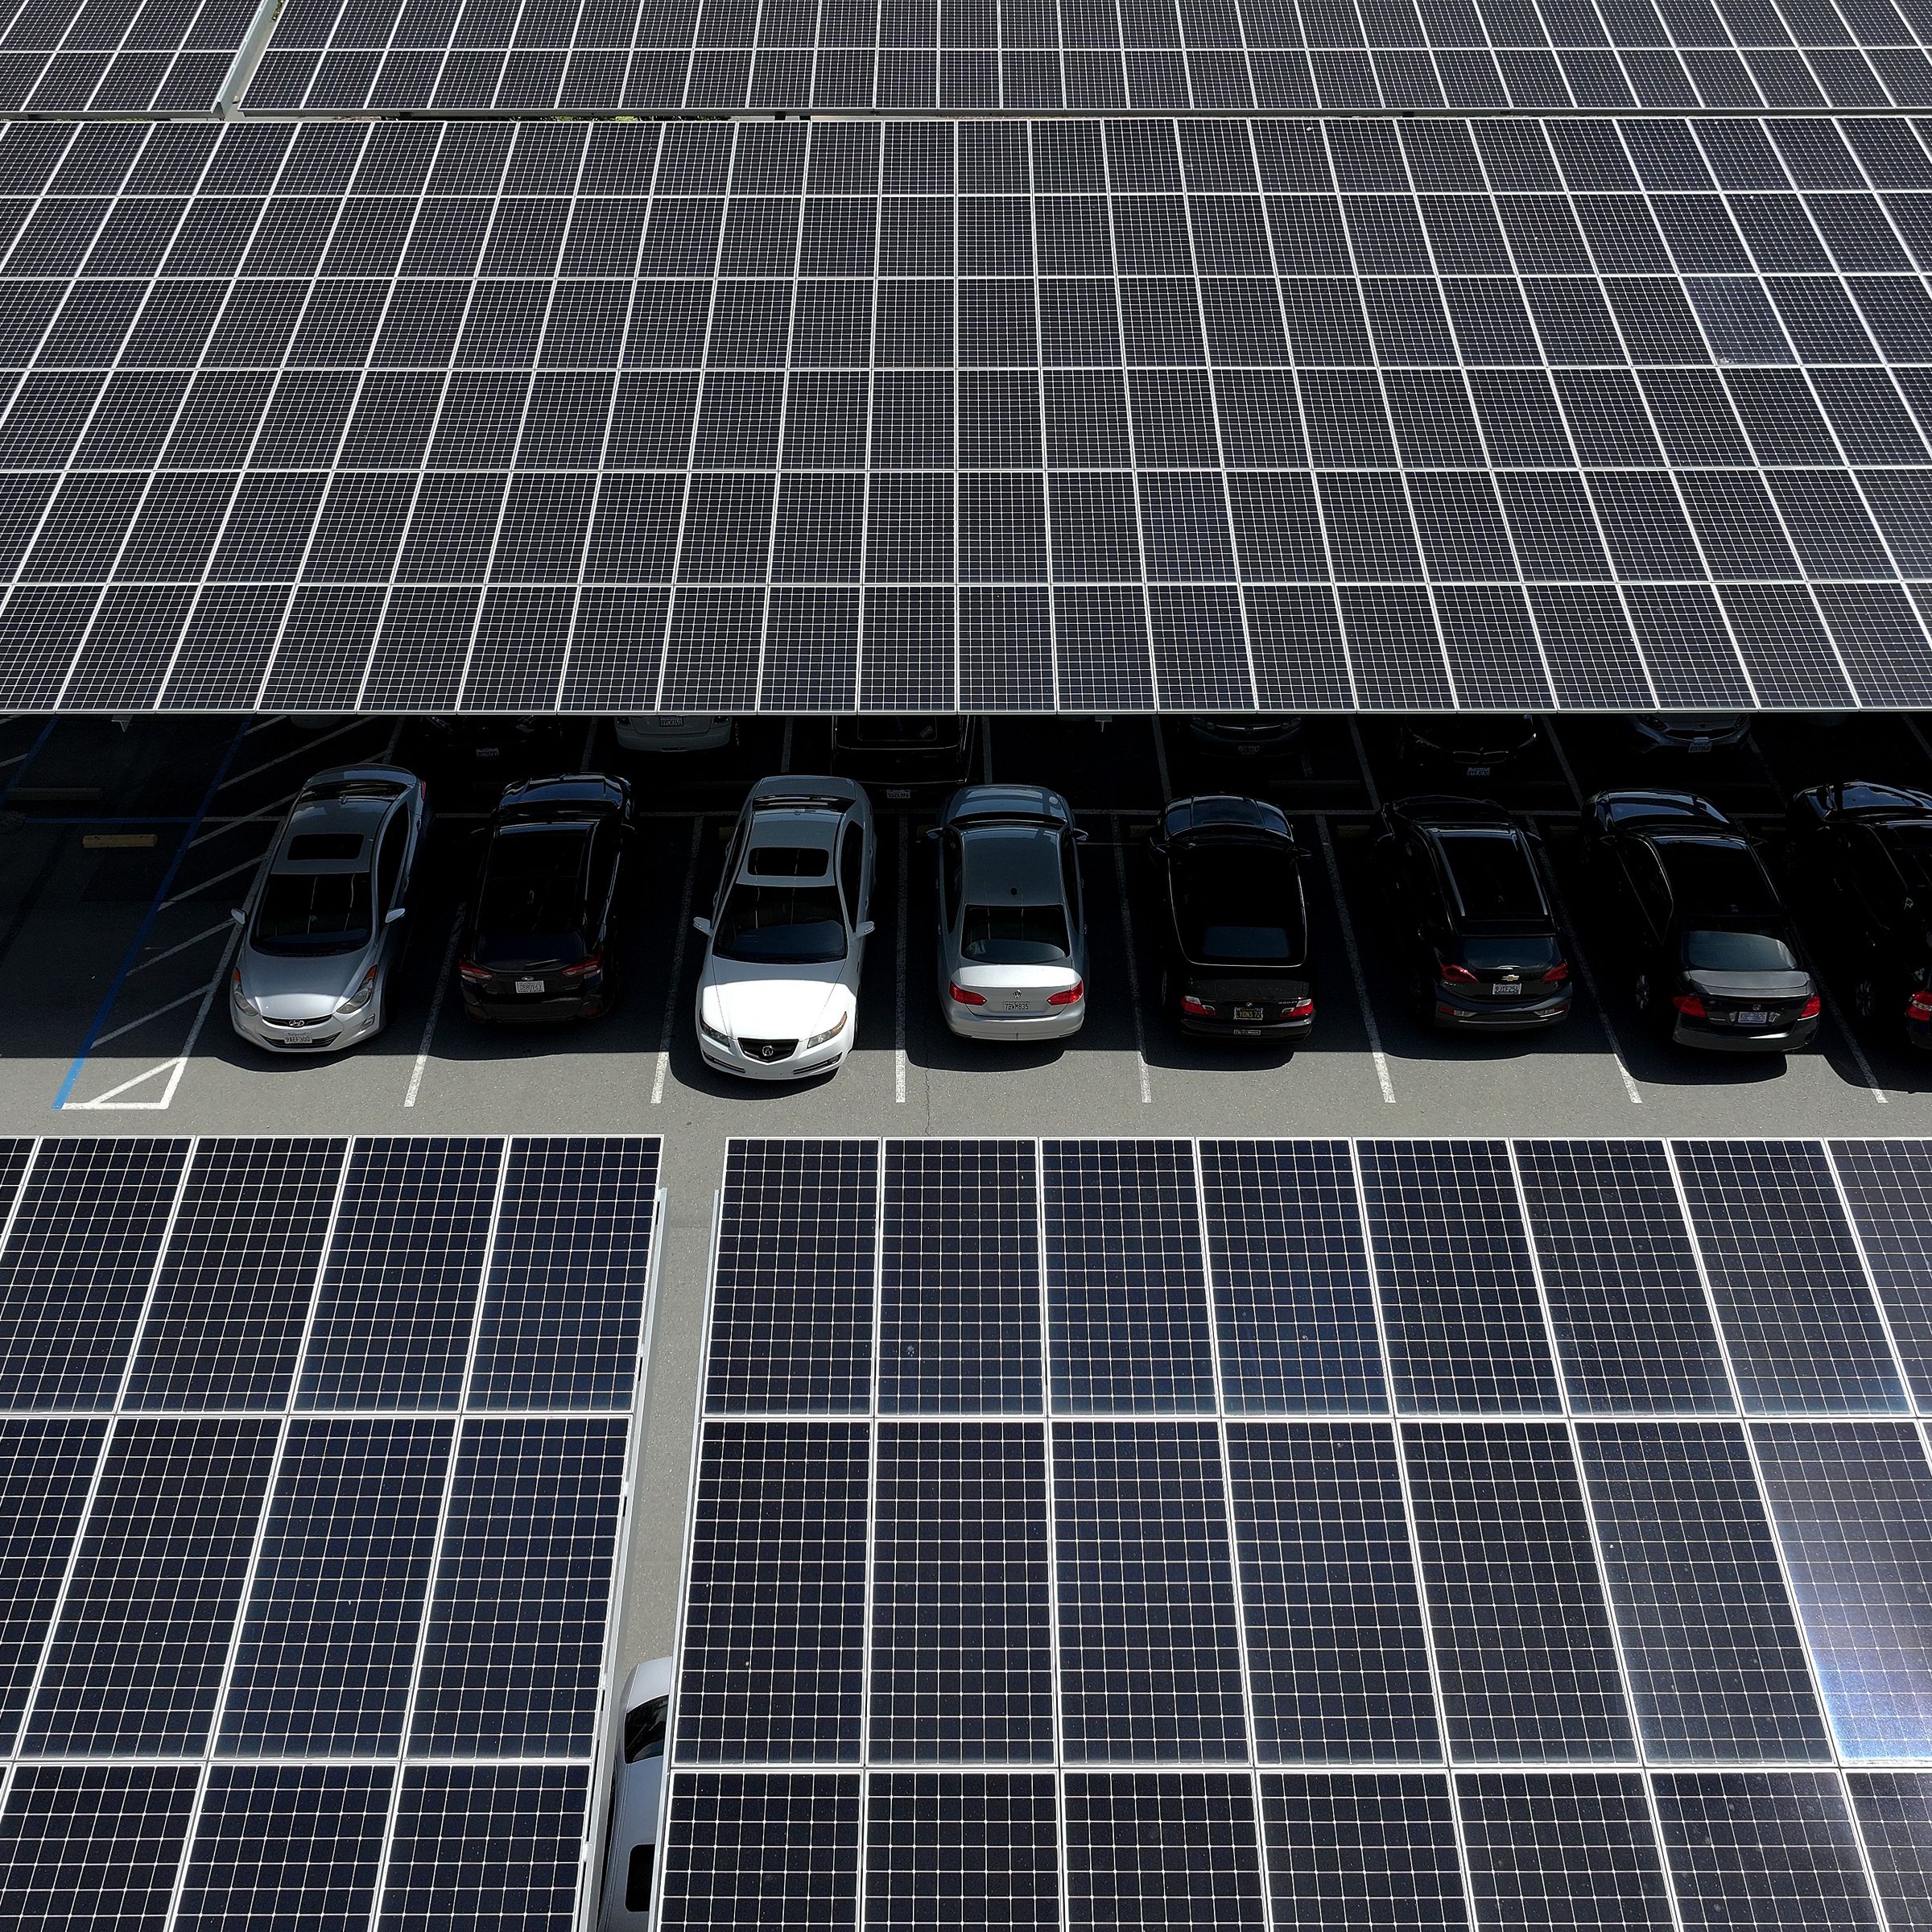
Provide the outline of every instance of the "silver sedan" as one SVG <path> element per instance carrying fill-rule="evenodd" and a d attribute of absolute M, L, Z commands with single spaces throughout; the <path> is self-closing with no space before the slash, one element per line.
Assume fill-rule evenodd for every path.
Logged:
<path fill-rule="evenodd" d="M 276 840 L 258 889 L 233 916 L 243 931 L 230 984 L 230 1014 L 237 1034 L 258 1046 L 281 1052 L 319 1053 L 345 1048 L 378 1033 L 389 1018 L 390 982 L 402 952 L 408 894 L 430 824 L 426 786 L 412 773 L 394 767 L 363 767 L 319 773 L 302 788 Z"/>
<path fill-rule="evenodd" d="M 1009 1041 L 1053 1039 L 1077 1032 L 1086 1015 L 1087 948 L 1077 847 L 1085 840 L 1064 798 L 1046 788 L 1012 785 L 971 786 L 956 792 L 932 832 L 938 852 L 939 996 L 949 1028 L 961 1037 Z"/>

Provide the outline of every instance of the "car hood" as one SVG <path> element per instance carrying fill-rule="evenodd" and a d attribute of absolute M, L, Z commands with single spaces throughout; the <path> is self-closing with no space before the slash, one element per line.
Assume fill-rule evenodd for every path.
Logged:
<path fill-rule="evenodd" d="M 332 1010 L 336 1003 L 354 989 L 374 958 L 373 947 L 346 953 L 297 956 L 264 954 L 250 947 L 245 949 L 239 962 L 244 992 L 256 1001 L 265 1018 L 293 1020 L 324 1017 Z"/>
<path fill-rule="evenodd" d="M 1752 972 L 1686 970 L 1683 977 L 1699 996 L 1728 999 L 1761 998 L 1776 1003 L 1807 997 L 1812 990 L 1810 976 L 1803 971 L 1768 969 Z"/>
<path fill-rule="evenodd" d="M 713 960 L 700 989 L 700 1011 L 706 1022 L 736 1038 L 776 1038 L 810 1036 L 830 1023 L 841 1007 L 850 1009 L 852 997 L 838 980 L 828 979 L 824 966 L 787 967 Z"/>

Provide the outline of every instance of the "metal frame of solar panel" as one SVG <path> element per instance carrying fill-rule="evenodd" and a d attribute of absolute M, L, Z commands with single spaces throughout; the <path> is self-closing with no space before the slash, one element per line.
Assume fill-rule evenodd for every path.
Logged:
<path fill-rule="evenodd" d="M 672 1721 L 658 1921 L 670 1932 L 758 1925 L 1439 1929 L 1551 1924 L 1839 1932 L 1922 1923 L 1932 1874 L 1932 1458 L 1891 1323 L 1923 1293 L 1889 1286 L 1932 1241 L 1932 1166 L 1919 1143 L 1741 1141 L 772 1140 L 732 1141 L 717 1213 Z"/>
<path fill-rule="evenodd" d="M 281 123 L 11 127 L 0 136 L 0 192 L 10 194 L 0 326 L 8 406 L 0 423 L 0 702 L 12 709 L 700 712 L 1816 708 L 1932 704 L 1932 147 L 1902 118 L 1674 120 Z"/>
<path fill-rule="evenodd" d="M 0 1143 L 0 1695 L 8 1744 L 0 1794 L 0 1917 L 8 1926 L 312 1924 L 390 1928 L 469 1924 L 570 1932 L 588 1912 L 618 1600 L 661 1223 L 655 1138 L 64 1139 Z"/>

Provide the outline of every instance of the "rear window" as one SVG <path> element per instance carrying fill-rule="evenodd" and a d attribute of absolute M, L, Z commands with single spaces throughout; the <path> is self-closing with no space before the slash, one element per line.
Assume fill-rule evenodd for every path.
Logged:
<path fill-rule="evenodd" d="M 1932 892 L 1932 821 L 1894 824 L 1889 831 L 1897 861 L 1905 877 L 1908 889 L 1914 894 Z"/>
<path fill-rule="evenodd" d="M 626 1762 L 635 1762 L 647 1757 L 663 1757 L 666 1741 L 668 1698 L 658 1698 L 645 1702 L 627 1714 L 625 1724 L 625 1754 Z"/>
<path fill-rule="evenodd" d="M 1740 931 L 1693 929 L 1684 933 L 1682 963 L 1691 971 L 1723 972 L 1782 972 L 1797 969 L 1798 961 L 1783 939 L 1772 934 Z"/>
<path fill-rule="evenodd" d="M 370 877 L 367 870 L 320 873 L 270 873 L 256 914 L 253 943 L 258 950 L 272 954 L 319 954 L 355 950 L 368 943 L 371 934 Z"/>
<path fill-rule="evenodd" d="M 1548 915 L 1542 892 L 1524 848 L 1516 835 L 1501 832 L 1460 832 L 1439 835 L 1439 844 L 1447 861 L 1460 902 L 1468 919 L 1484 921 L 1541 921 Z"/>
<path fill-rule="evenodd" d="M 299 834 L 291 840 L 285 856 L 291 862 L 353 861 L 361 857 L 366 840 L 359 832 Z"/>
<path fill-rule="evenodd" d="M 766 877 L 821 878 L 827 873 L 829 862 L 828 855 L 824 849 L 770 845 L 754 848 L 747 857 L 744 869 L 747 875 Z"/>
<path fill-rule="evenodd" d="M 579 934 L 585 919 L 587 865 L 591 840 L 588 828 L 500 831 L 491 842 L 478 907 L 477 932 L 493 938 L 568 937 Z"/>
<path fill-rule="evenodd" d="M 1759 867 L 1745 848 L 1726 843 L 1686 840 L 1660 841 L 1657 848 L 1664 863 L 1674 898 L 1683 914 L 1719 915 L 1726 918 L 1775 917 L 1777 910 Z"/>
<path fill-rule="evenodd" d="M 1294 872 L 1272 851 L 1246 844 L 1184 852 L 1175 870 L 1174 908 L 1183 950 L 1188 958 L 1204 965 L 1298 965 L 1305 947 L 1299 895 Z"/>
<path fill-rule="evenodd" d="M 968 905 L 964 915 L 961 949 L 966 959 L 984 964 L 1032 964 L 1063 961 L 1070 954 L 1066 912 L 1059 905 Z"/>
<path fill-rule="evenodd" d="M 841 741 L 853 748 L 874 749 L 930 749 L 942 747 L 957 747 L 962 729 L 956 720 L 927 717 L 875 717 L 843 720 L 839 729 Z"/>

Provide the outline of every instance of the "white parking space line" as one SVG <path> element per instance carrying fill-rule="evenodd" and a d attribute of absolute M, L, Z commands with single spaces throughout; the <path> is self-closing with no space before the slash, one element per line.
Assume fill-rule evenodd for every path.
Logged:
<path fill-rule="evenodd" d="M 262 718 L 245 729 L 242 737 L 252 736 L 285 721 L 289 714 L 275 714 Z"/>
<path fill-rule="evenodd" d="M 114 1040 L 140 1029 L 166 1014 L 202 997 L 202 989 L 196 987 L 134 1019 L 98 1035 L 93 1043 L 96 1050 Z"/>
<path fill-rule="evenodd" d="M 1129 896 L 1127 876 L 1119 814 L 1109 814 L 1109 824 L 1124 942 L 1127 985 L 1133 1026 L 1140 1102 L 1151 1104 L 1152 1096 L 1135 947 L 1133 927 Z"/>
<path fill-rule="evenodd" d="M 1599 985 L 1553 875 L 1546 865 L 1544 872 L 1554 910 L 1567 940 L 1570 960 L 1589 996 L 1601 1030 L 1630 1103 L 1643 1104 L 1643 1094 L 1630 1071 Z"/>
<path fill-rule="evenodd" d="M 691 906 L 705 819 L 700 817 L 693 819 L 689 854 L 676 924 L 650 1098 L 653 1107 L 662 1104 L 666 1085 L 687 934 L 691 931 Z"/>
<path fill-rule="evenodd" d="M 157 910 L 164 910 L 196 897 L 217 885 L 243 873 L 251 873 L 258 869 L 262 861 L 259 858 L 251 858 L 160 901 Z"/>
<path fill-rule="evenodd" d="M 432 1041 L 452 975 L 467 906 L 460 905 L 456 910 L 422 1038 L 403 1104 L 406 1108 L 413 1108 L 417 1102 L 430 1055 Z"/>
<path fill-rule="evenodd" d="M 366 729 L 369 720 L 361 719 L 308 739 L 303 745 L 223 778 L 221 791 L 295 759 L 311 758 L 316 749 L 355 731 Z"/>
<path fill-rule="evenodd" d="M 191 851 L 215 838 L 241 827 L 278 823 L 283 811 L 298 795 L 291 791 L 258 812 L 219 819 L 210 819 L 212 829 L 199 832 L 188 842 Z"/>
<path fill-rule="evenodd" d="M 906 1096 L 906 1049 L 909 890 L 910 817 L 902 815 L 899 819 L 897 859 L 895 1037 L 894 1052 L 894 1103 L 904 1104 Z"/>
<path fill-rule="evenodd" d="M 1380 811 L 1381 801 L 1357 721 L 1352 715 L 1348 720 L 1348 726 L 1354 750 L 1363 778 L 1371 811 Z"/>
<path fill-rule="evenodd" d="M 1860 1077 L 1877 1104 L 1889 1104 L 1889 1097 L 1883 1089 L 1845 1014 L 1821 973 L 1813 972 L 1812 976 L 1830 1020 L 1847 1045 Z"/>
<path fill-rule="evenodd" d="M 225 919 L 221 922 L 204 929 L 179 943 L 149 956 L 129 969 L 130 978 L 168 959 L 200 944 L 210 938 L 234 931 L 236 928 L 233 919 Z"/>
<path fill-rule="evenodd" d="M 1375 1015 L 1349 910 L 1345 900 L 1338 861 L 1325 815 L 1315 819 L 1335 905 L 1339 929 L 1356 988 L 1359 1007 L 1382 1099 L 1386 1104 L 1396 1104 L 1396 1096 Z"/>
<path fill-rule="evenodd" d="M 1162 720 L 1157 714 L 1151 720 L 1156 760 L 1162 806 L 1172 801 L 1173 795 Z"/>

